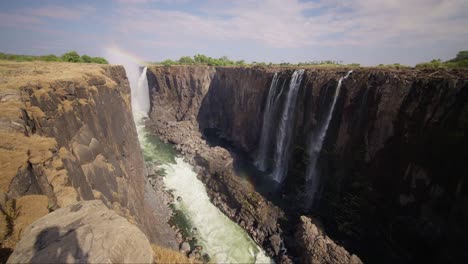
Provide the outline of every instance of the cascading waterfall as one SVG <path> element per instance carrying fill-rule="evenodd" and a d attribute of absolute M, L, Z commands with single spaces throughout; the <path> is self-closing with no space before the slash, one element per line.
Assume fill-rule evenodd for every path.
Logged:
<path fill-rule="evenodd" d="M 278 100 L 277 94 L 278 86 L 278 75 L 279 74 L 275 73 L 272 80 L 269 91 L 265 108 L 263 115 L 263 119 L 259 149 L 257 159 L 255 162 L 257 168 L 262 171 L 266 171 L 267 161 L 267 156 L 270 145 L 270 141 L 271 129 L 273 121 L 274 113 L 275 106 Z"/>
<path fill-rule="evenodd" d="M 306 206 L 309 207 L 312 205 L 316 194 L 318 190 L 319 182 L 319 178 L 316 166 L 318 158 L 322 149 L 324 139 L 325 139 L 330 122 L 332 118 L 335 105 L 340 92 L 343 80 L 347 79 L 352 72 L 353 71 L 349 71 L 344 77 L 341 77 L 336 87 L 332 102 L 327 112 L 326 113 L 325 118 L 321 125 L 312 134 L 311 139 L 309 143 L 308 153 L 309 157 L 309 163 L 306 172 L 306 182 L 307 190 L 306 195 L 307 201 Z"/>
<path fill-rule="evenodd" d="M 274 161 L 275 163 L 271 178 L 278 183 L 282 182 L 287 172 L 289 159 L 290 147 L 292 136 L 292 132 L 294 123 L 294 116 L 298 92 L 301 84 L 304 71 L 303 69 L 294 71 L 290 82 L 289 89 L 280 122 L 279 130 L 277 133 L 276 152 L 275 150 Z"/>
<path fill-rule="evenodd" d="M 273 263 L 273 262 L 242 228 L 232 221 L 211 203 L 205 188 L 190 165 L 181 158 L 174 156 L 169 147 L 161 142 L 146 130 L 144 122 L 149 110 L 149 93 L 146 75 L 147 68 L 145 67 L 141 75 L 135 79 L 129 73 L 129 80 L 132 91 L 132 108 L 137 130 L 138 136 L 145 160 L 150 163 L 163 163 L 158 167 L 165 170 L 164 183 L 166 188 L 176 196 L 182 198 L 176 200 L 174 206 L 184 214 L 193 228 L 197 243 L 203 247 L 203 251 L 209 254 L 212 262 L 225 263 Z M 125 65 L 126 70 L 131 69 L 132 65 Z"/>
<path fill-rule="evenodd" d="M 143 114 L 146 117 L 148 113 L 150 108 L 149 93 L 148 83 L 146 74 L 147 72 L 147 67 L 144 67 L 143 71 L 138 80 L 138 89 L 134 90 L 131 90 L 132 106 L 132 110 L 135 112 Z"/>

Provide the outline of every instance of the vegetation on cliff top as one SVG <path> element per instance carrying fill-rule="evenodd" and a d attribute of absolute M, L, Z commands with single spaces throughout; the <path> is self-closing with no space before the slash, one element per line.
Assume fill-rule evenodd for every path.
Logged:
<path fill-rule="evenodd" d="M 244 60 L 235 61 L 231 60 L 226 56 L 223 56 L 219 58 L 213 58 L 202 54 L 198 54 L 192 57 L 188 56 L 183 56 L 178 60 L 172 60 L 168 59 L 160 62 L 155 62 L 154 64 L 167 66 L 176 65 L 196 65 L 219 66 L 271 66 L 278 67 L 301 66 L 305 67 L 310 66 L 323 66 L 334 67 L 339 66 L 358 67 L 361 65 L 356 63 L 350 64 L 344 64 L 339 61 L 328 60 L 322 61 L 316 61 L 300 62 L 296 64 L 284 62 L 277 64 L 270 62 L 269 63 L 263 62 L 256 62 L 248 63 Z"/>
<path fill-rule="evenodd" d="M 468 51 L 461 51 L 457 53 L 456 57 L 450 60 L 446 61 L 445 62 L 440 59 L 436 59 L 432 60 L 429 62 L 421 63 L 416 65 L 416 68 L 468 68 Z"/>
<path fill-rule="evenodd" d="M 360 64 L 355 63 L 349 64 L 345 64 L 340 61 L 329 60 L 317 61 L 311 61 L 295 63 L 284 62 L 280 63 L 264 62 L 256 62 L 248 63 L 244 60 L 235 61 L 230 59 L 226 56 L 223 56 L 219 58 L 213 58 L 202 54 L 198 54 L 192 57 L 188 56 L 184 56 L 177 60 L 172 60 L 168 59 L 160 62 L 156 62 L 152 64 L 168 66 L 175 65 L 196 65 L 219 66 L 259 66 L 282 67 L 292 67 L 296 66 L 303 67 L 340 67 L 344 66 L 349 67 L 360 67 Z M 468 51 L 460 51 L 454 59 L 444 62 L 439 59 L 433 60 L 429 62 L 417 64 L 415 68 L 464 68 L 468 67 Z M 401 69 L 410 68 L 412 67 L 398 63 L 392 64 L 380 64 L 376 67 L 383 68 L 388 68 Z"/>
<path fill-rule="evenodd" d="M 108 62 L 105 58 L 99 57 L 93 57 L 86 55 L 81 56 L 75 51 L 71 51 L 66 53 L 59 57 L 54 54 L 37 56 L 12 54 L 0 53 L 0 60 L 5 60 L 21 62 L 26 61 L 38 61 L 59 62 L 87 63 L 108 64 Z"/>

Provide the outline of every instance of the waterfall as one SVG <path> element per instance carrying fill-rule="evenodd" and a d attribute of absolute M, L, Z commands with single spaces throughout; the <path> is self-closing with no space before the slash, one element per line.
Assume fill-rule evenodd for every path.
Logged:
<path fill-rule="evenodd" d="M 277 135 L 276 141 L 276 149 L 274 157 L 274 167 L 271 178 L 280 184 L 283 180 L 287 172 L 289 159 L 290 147 L 291 142 L 294 123 L 295 111 L 297 97 L 300 85 L 302 81 L 304 70 L 295 70 L 290 81 L 289 89 L 286 100 L 284 106 Z"/>
<path fill-rule="evenodd" d="M 150 105 L 149 90 L 147 78 L 147 67 L 144 67 L 144 68 L 139 78 L 138 77 L 138 82 L 137 89 L 132 89 L 131 91 L 132 107 L 133 112 L 142 114 L 143 116 L 147 116 L 149 111 Z"/>
<path fill-rule="evenodd" d="M 142 68 L 131 64 L 124 65 L 127 72 L 131 89 L 132 103 L 132 108 L 137 131 L 145 162 L 153 164 L 162 164 L 157 167 L 166 171 L 163 180 L 166 190 L 181 198 L 174 201 L 174 207 L 181 212 L 189 222 L 191 228 L 189 232 L 203 249 L 211 258 L 211 262 L 218 263 L 274 263 L 240 226 L 232 221 L 211 203 L 204 185 L 198 178 L 191 165 L 185 162 L 181 157 L 177 157 L 172 147 L 164 143 L 146 129 L 145 122 L 149 109 L 149 92 L 146 74 L 147 68 L 145 67 L 140 75 L 135 77 L 134 71 Z M 159 204 L 162 201 L 151 201 Z"/>
<path fill-rule="evenodd" d="M 322 148 L 324 139 L 325 139 L 328 128 L 333 115 L 333 111 L 338 97 L 339 95 L 343 80 L 347 79 L 352 72 L 353 71 L 349 71 L 344 77 L 341 77 L 336 87 L 332 102 L 327 112 L 326 113 L 325 118 L 321 125 L 319 125 L 312 135 L 309 144 L 308 152 L 309 158 L 309 163 L 306 172 L 306 186 L 307 190 L 306 194 L 307 202 L 307 207 L 310 207 L 313 203 L 314 198 L 318 190 L 319 182 L 319 177 L 317 171 L 316 164 Z"/>
<path fill-rule="evenodd" d="M 260 141 L 258 155 L 255 164 L 258 169 L 265 172 L 267 165 L 267 159 L 268 151 L 271 145 L 270 142 L 271 129 L 274 116 L 274 111 L 278 97 L 276 97 L 277 92 L 278 88 L 278 75 L 279 74 L 275 73 L 270 86 L 265 108 L 264 110 Z"/>

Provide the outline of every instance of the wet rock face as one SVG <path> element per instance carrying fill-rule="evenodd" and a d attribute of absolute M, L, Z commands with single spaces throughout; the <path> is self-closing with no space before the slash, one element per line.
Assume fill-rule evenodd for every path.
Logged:
<path fill-rule="evenodd" d="M 331 237 L 345 241 L 348 249 L 359 254 L 364 260 L 374 262 L 413 262 L 418 260 L 451 259 L 453 263 L 468 257 L 460 247 L 461 235 L 468 233 L 466 213 L 468 191 L 465 177 L 468 173 L 463 159 L 468 156 L 468 141 L 466 135 L 468 128 L 468 73 L 464 71 L 418 70 L 356 69 L 343 83 L 319 158 L 317 170 L 320 177 L 320 186 L 315 207 L 305 212 L 300 206 L 304 201 L 307 144 L 312 133 L 323 120 L 326 110 L 332 99 L 338 81 L 349 69 L 306 69 L 300 89 L 296 108 L 293 142 L 288 175 L 283 187 L 283 197 L 289 201 L 288 211 L 309 213 L 322 218 Z M 287 81 L 293 70 L 266 68 L 203 68 L 181 67 L 149 68 L 153 75 L 149 81 L 153 105 L 172 105 L 161 115 L 153 109 L 154 131 L 166 139 L 181 146 L 185 153 L 198 152 L 200 135 L 208 129 L 215 129 L 225 139 L 252 158 L 256 156 L 265 102 L 274 72 L 278 72 L 280 81 Z M 193 87 L 188 85 L 192 79 L 199 80 L 208 75 L 212 77 L 204 79 L 203 86 L 209 89 L 195 94 L 196 100 L 186 100 L 184 96 L 162 97 L 157 84 L 166 79 L 164 94 L 171 93 L 175 95 L 192 94 Z M 228 184 L 230 177 L 218 177 L 218 173 L 210 172 L 211 176 L 203 178 L 208 187 L 221 194 L 227 191 L 220 186 Z M 188 137 L 173 137 L 167 131 L 177 131 L 177 128 L 200 131 Z M 214 167 L 202 154 L 194 154 L 200 167 Z M 232 209 L 241 204 L 239 196 L 229 197 Z M 169 82 L 180 70 L 190 77 L 181 77 L 175 82 Z M 190 115 L 179 115 L 189 109 Z"/>
<path fill-rule="evenodd" d="M 64 208 L 59 209 L 41 218 L 30 225 L 24 234 L 7 263 L 153 263 L 153 254 L 149 241 L 141 231 L 122 217 L 117 215 L 114 211 L 110 210 L 99 200 L 80 202 Z"/>

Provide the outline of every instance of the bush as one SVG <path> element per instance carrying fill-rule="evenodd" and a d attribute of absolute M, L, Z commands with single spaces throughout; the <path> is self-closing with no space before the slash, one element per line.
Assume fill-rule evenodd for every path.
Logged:
<path fill-rule="evenodd" d="M 81 63 L 79 62 L 89 63 L 108 64 L 108 62 L 105 58 L 99 57 L 91 57 L 87 55 L 80 56 L 76 51 L 71 51 L 64 54 L 60 57 L 52 54 L 39 56 L 23 55 L 0 53 L 0 60 L 6 60 L 22 62 L 25 61 L 36 61 L 59 62 L 64 61 L 66 62 Z"/>
<path fill-rule="evenodd" d="M 91 60 L 92 63 L 103 64 L 109 64 L 107 60 L 105 58 L 99 57 L 92 57 Z"/>
<path fill-rule="evenodd" d="M 445 62 L 441 61 L 440 59 L 436 59 L 429 62 L 421 63 L 416 65 L 416 68 L 426 68 L 430 69 L 447 68 L 467 68 L 468 66 L 468 51 L 461 51 L 457 53 L 456 57 L 452 59 Z"/>
<path fill-rule="evenodd" d="M 178 64 L 188 64 L 190 65 L 195 63 L 194 59 L 190 58 L 192 57 L 186 56 L 184 56 L 180 58 L 178 62 L 180 63 Z"/>
<path fill-rule="evenodd" d="M 162 61 L 161 64 L 165 66 L 175 65 L 179 64 L 177 62 L 170 60 L 164 60 L 166 61 Z"/>
<path fill-rule="evenodd" d="M 458 52 L 455 58 L 449 61 L 450 62 L 458 62 L 468 60 L 468 51 L 462 51 Z"/>
<path fill-rule="evenodd" d="M 82 62 L 86 63 L 90 63 L 92 62 L 92 58 L 90 56 L 86 55 L 82 55 L 81 58 Z"/>
<path fill-rule="evenodd" d="M 62 60 L 66 62 L 72 62 L 74 63 L 81 62 L 81 58 L 79 54 L 75 51 L 71 51 L 62 55 Z"/>
<path fill-rule="evenodd" d="M 39 56 L 37 59 L 41 61 L 45 61 L 56 62 L 61 61 L 61 58 L 57 57 L 56 55 L 50 54 L 51 55 Z"/>

